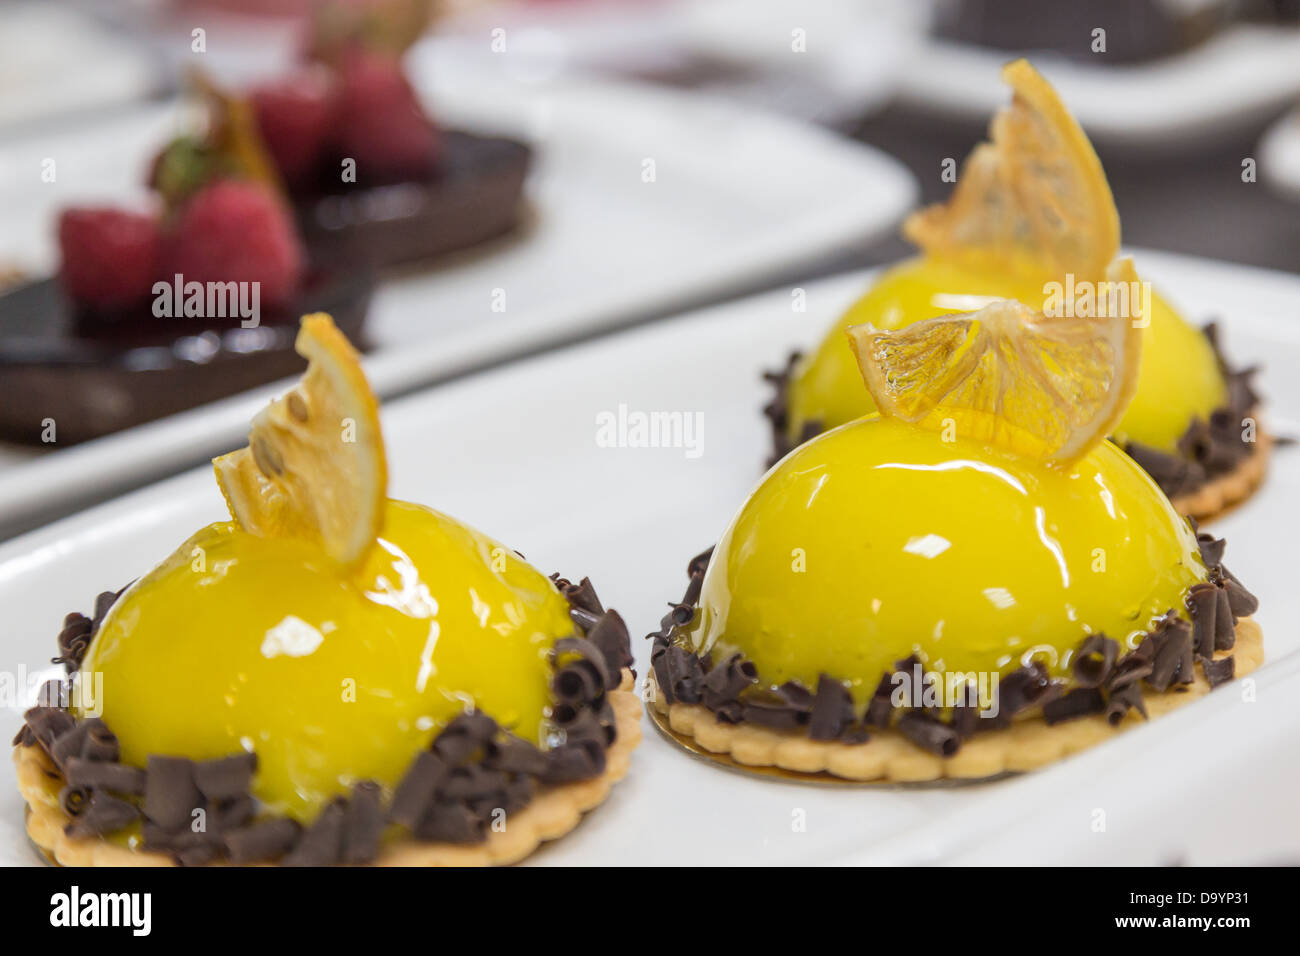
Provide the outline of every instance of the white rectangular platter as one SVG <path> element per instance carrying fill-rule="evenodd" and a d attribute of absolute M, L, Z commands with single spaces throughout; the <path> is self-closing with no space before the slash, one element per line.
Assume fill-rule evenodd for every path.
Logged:
<path fill-rule="evenodd" d="M 538 863 L 618 864 L 995 862 L 1265 862 L 1300 853 L 1300 824 L 1283 809 L 1298 783 L 1294 742 L 1300 726 L 1300 590 L 1294 586 L 1294 540 L 1300 525 L 1300 458 L 1284 448 L 1259 496 L 1213 527 L 1228 539 L 1232 570 L 1260 596 L 1268 660 L 1256 679 L 1256 703 L 1245 704 L 1237 685 L 1043 772 L 978 786 L 940 789 L 826 788 L 754 779 L 710 766 L 675 749 L 647 723 L 631 774 L 577 831 L 535 857 Z M 629 331 L 394 401 L 384 411 L 393 494 L 447 510 L 518 549 L 543 570 L 591 576 L 607 606 L 618 607 L 630 624 L 641 674 L 649 648 L 642 640 L 684 588 L 686 562 L 716 539 L 759 476 L 770 438 L 758 410 L 768 396 L 759 371 L 780 364 L 789 346 L 810 346 L 868 280 L 858 273 L 806 286 L 807 312 L 794 312 L 789 288 Z M 62 614 L 147 570 L 200 525 L 223 517 L 224 507 L 208 470 L 199 468 L 0 545 L 0 603 L 6 610 L 0 669 L 37 668 L 50 657 Z M 1261 380 L 1273 429 L 1293 435 L 1300 426 L 1300 330 L 1290 322 L 1300 279 L 1199 260 L 1137 252 L 1139 267 L 1193 316 L 1219 316 L 1234 359 L 1268 363 Z M 698 411 L 704 423 L 697 449 L 598 447 L 596 416 L 623 406 L 634 411 Z M 7 762 L 0 776 L 0 863 L 36 863 L 22 830 L 22 809 Z M 0 715 L 0 733 L 13 733 L 20 715 L 13 708 Z M 1108 811 L 1108 829 L 1100 835 L 1090 827 L 1097 806 Z M 800 810 L 807 829 L 792 827 Z"/>
<path fill-rule="evenodd" d="M 1268 117 L 1300 94 L 1300 71 L 1294 66 L 1300 54 L 1300 27 L 1239 24 L 1227 28 L 1192 49 L 1148 62 L 1118 65 L 1077 61 L 1051 54 L 1030 54 L 1030 59 L 1056 88 L 1086 132 L 1099 140 L 1135 147 L 1165 148 L 1217 141 Z M 935 39 L 910 58 L 901 78 L 900 97 L 911 105 L 945 115 L 984 120 L 1008 97 L 999 77 L 1001 65 L 1014 57 L 1012 53 Z"/>
<path fill-rule="evenodd" d="M 366 366 L 377 392 L 389 395 L 746 288 L 757 288 L 889 230 L 914 201 L 916 183 L 900 163 L 826 131 L 721 101 L 636 85 L 573 77 L 548 80 L 516 76 L 508 61 L 448 55 L 413 57 L 411 71 L 433 114 L 447 125 L 522 137 L 536 145 L 536 164 L 527 189 L 533 222 L 520 236 L 425 271 L 404 273 L 383 283 L 376 293 L 367 328 L 374 347 Z M 52 217 L 61 204 L 82 201 L 118 201 L 141 194 L 142 174 L 158 145 L 182 125 L 180 111 L 169 105 L 120 119 L 0 145 L 0 262 L 16 261 L 39 275 L 57 266 Z M 165 473 L 234 445 L 249 415 L 273 390 L 263 389 L 33 461 L 31 450 L 0 445 L 0 536 L 11 525 Z M 55 158 L 56 180 L 43 184 L 39 173 L 46 158 Z"/>

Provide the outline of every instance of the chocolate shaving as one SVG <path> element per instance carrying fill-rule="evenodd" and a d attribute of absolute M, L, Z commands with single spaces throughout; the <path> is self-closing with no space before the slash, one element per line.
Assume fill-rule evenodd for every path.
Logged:
<path fill-rule="evenodd" d="M 67 835 L 74 838 L 98 836 L 118 830 L 134 822 L 139 818 L 139 810 L 132 802 L 101 792 L 95 792 L 90 797 L 88 802 L 81 808 L 72 821 L 64 830 Z"/>
<path fill-rule="evenodd" d="M 977 730 L 981 711 L 977 683 L 967 680 L 959 690 L 952 709 L 950 724 L 960 740 L 969 739 Z"/>
<path fill-rule="evenodd" d="M 302 828 L 295 820 L 282 817 L 260 822 L 223 834 L 222 842 L 231 862 L 239 865 L 271 861 L 280 857 L 297 843 Z"/>
<path fill-rule="evenodd" d="M 1223 583 L 1223 589 L 1227 596 L 1230 610 L 1236 618 L 1247 617 L 1255 613 L 1259 605 L 1257 597 L 1250 592 L 1234 577 L 1226 577 Z"/>
<path fill-rule="evenodd" d="M 1212 689 L 1233 680 L 1235 676 L 1235 662 L 1233 657 L 1230 655 L 1220 659 L 1215 659 L 1204 657 L 1199 658 L 1206 679 Z"/>
<path fill-rule="evenodd" d="M 256 754 L 245 753 L 224 758 L 196 763 L 193 768 L 193 780 L 200 793 L 209 801 L 217 801 L 233 799 L 249 791 L 257 765 Z"/>
<path fill-rule="evenodd" d="M 144 815 L 166 832 L 189 827 L 195 810 L 204 807 L 204 800 L 194 781 L 194 762 L 184 758 L 151 755 L 147 760 L 146 771 L 146 787 L 144 797 Z"/>
<path fill-rule="evenodd" d="M 1104 684 L 1112 671 L 1119 654 L 1118 642 L 1101 634 L 1089 634 L 1075 651 L 1072 667 L 1072 672 L 1075 682 L 1082 688 L 1095 688 Z"/>
<path fill-rule="evenodd" d="M 1206 582 L 1193 585 L 1186 596 L 1186 605 L 1192 619 L 1193 635 L 1193 644 L 1197 655 L 1211 657 L 1215 648 L 1216 634 L 1216 617 L 1219 600 L 1219 590 L 1214 584 Z"/>
<path fill-rule="evenodd" d="M 843 683 L 823 674 L 819 678 L 809 717 L 809 736 L 815 740 L 834 740 L 840 738 L 843 733 L 854 721 L 854 709 L 851 695 Z"/>
<path fill-rule="evenodd" d="M 956 731 L 951 727 L 920 711 L 911 710 L 906 712 L 898 719 L 898 729 L 905 737 L 922 749 L 940 756 L 949 757 L 956 753 L 960 746 L 961 741 Z"/>
<path fill-rule="evenodd" d="M 1220 345 L 1217 325 L 1212 322 L 1203 327 L 1203 331 L 1214 352 L 1216 362 L 1228 387 L 1224 404 L 1212 411 L 1207 420 L 1193 420 L 1176 444 L 1177 454 L 1133 442 L 1125 444 L 1124 449 L 1157 483 L 1166 496 L 1172 497 L 1193 492 L 1211 480 L 1230 471 L 1254 452 L 1253 444 L 1242 439 L 1242 422 L 1256 413 L 1261 400 L 1252 383 L 1256 368 L 1234 369 L 1227 363 Z M 772 453 L 766 464 L 774 464 L 795 448 L 826 430 L 821 420 L 804 421 L 796 440 L 790 440 L 789 392 L 796 365 L 802 359 L 802 352 L 790 353 L 783 369 L 763 372 L 763 379 L 773 387 L 772 397 L 761 411 L 769 422 L 772 440 Z M 1219 563 L 1206 559 L 1207 566 Z"/>
<path fill-rule="evenodd" d="M 342 843 L 341 862 L 349 864 L 362 864 L 372 862 L 379 853 L 380 840 L 384 825 L 384 815 L 381 802 L 381 788 L 374 781 L 363 781 L 353 787 L 344 815 Z"/>
<path fill-rule="evenodd" d="M 322 866 L 334 864 L 340 860 L 342 854 L 346 801 L 340 797 L 327 804 L 316 818 L 302 833 L 296 845 L 280 862 L 285 866 Z"/>
<path fill-rule="evenodd" d="M 1117 726 L 1124 718 L 1130 709 L 1136 709 L 1145 719 L 1147 715 L 1140 687 L 1138 683 L 1131 683 L 1111 692 L 1107 703 L 1106 712 L 1106 719 L 1110 725 Z"/>
<path fill-rule="evenodd" d="M 146 774 L 144 770 L 115 762 L 95 761 L 76 756 L 69 757 L 61 769 L 69 785 L 90 790 L 101 790 L 123 795 L 144 795 Z"/>
<path fill-rule="evenodd" d="M 1084 716 L 1106 712 L 1107 702 L 1101 690 L 1095 686 L 1082 686 L 1069 691 L 1044 704 L 1042 710 L 1045 722 L 1050 725 Z"/>

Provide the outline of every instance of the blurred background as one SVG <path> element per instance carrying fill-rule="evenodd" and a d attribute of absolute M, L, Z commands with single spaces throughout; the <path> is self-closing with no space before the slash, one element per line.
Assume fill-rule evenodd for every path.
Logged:
<path fill-rule="evenodd" d="M 1300 0 L 734 0 L 442 0 L 433 44 L 420 52 L 435 57 L 440 49 L 491 57 L 494 31 L 508 31 L 512 70 L 538 80 L 566 72 L 607 74 L 724 96 L 826 126 L 883 150 L 908 164 L 927 202 L 947 193 L 939 165 L 947 157 L 961 158 L 984 132 L 991 108 L 1002 99 L 995 66 L 1016 53 L 1030 53 L 1089 131 L 1107 170 L 1123 219 L 1126 242 L 1294 271 L 1300 268 L 1300 218 L 1293 200 L 1300 192 L 1300 58 Z M 190 32 L 200 21 L 207 33 L 206 66 L 227 81 L 246 81 L 277 71 L 291 55 L 311 0 L 6 0 L 0 4 L 0 141 L 177 93 L 191 58 Z M 895 258 L 903 247 L 889 239 L 824 259 L 809 274 Z M 801 50 L 796 29 L 807 31 Z"/>
<path fill-rule="evenodd" d="M 896 229 L 909 210 L 949 194 L 952 176 L 1007 96 L 999 67 L 1024 54 L 1045 74 L 1095 143 L 1119 207 L 1125 244 L 1292 272 L 1300 271 L 1300 0 L 305 0 L 0 0 L 0 290 L 0 503 L 0 536 L 233 448 L 273 384 L 301 366 L 290 345 L 297 314 L 321 308 L 352 316 L 373 388 L 387 399 L 646 321 L 900 259 L 911 253 Z M 353 254 L 342 256 L 345 305 L 297 297 L 257 331 L 151 320 L 140 301 L 131 316 L 94 316 L 69 283 L 68 238 L 59 230 L 72 209 L 122 206 L 166 232 L 178 219 L 156 179 L 162 149 L 212 132 L 213 88 L 247 100 L 283 174 L 294 151 L 330 17 L 394 43 L 375 100 L 388 117 L 404 110 L 406 129 L 338 120 L 354 140 L 415 133 L 414 143 L 459 143 L 446 169 L 426 163 L 419 177 L 356 187 L 356 208 L 399 235 L 406 214 L 420 241 L 448 247 L 368 270 L 370 226 L 353 232 Z M 312 270 L 337 266 L 316 220 L 341 209 L 336 155 L 317 154 L 311 196 L 287 190 Z M 70 242 L 110 286 L 119 260 L 110 241 Z"/>

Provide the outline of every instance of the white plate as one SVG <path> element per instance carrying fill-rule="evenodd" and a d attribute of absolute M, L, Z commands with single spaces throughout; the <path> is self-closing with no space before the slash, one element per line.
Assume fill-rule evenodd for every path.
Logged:
<path fill-rule="evenodd" d="M 597 0 L 576 5 L 515 2 L 475 5 L 439 24 L 441 40 L 485 50 L 494 31 L 503 31 L 511 54 L 535 71 L 593 70 L 620 75 L 636 74 L 688 78 L 693 88 L 732 97 L 773 110 L 827 123 L 858 118 L 882 104 L 895 92 L 902 65 L 922 41 L 931 16 L 927 5 L 916 0 L 804 0 L 796 5 L 784 0 L 663 0 L 653 3 L 624 0 Z"/>
<path fill-rule="evenodd" d="M 9 3 L 4 10 L 4 28 L 0 35 L 0 127 L 44 121 L 57 114 L 85 114 L 145 98 L 161 90 L 165 84 L 163 73 L 140 45 L 79 11 L 47 3 Z"/>
<path fill-rule="evenodd" d="M 1090 65 L 1042 52 L 1030 58 L 1054 86 L 1087 132 L 1099 140 L 1122 142 L 1127 145 L 1165 147 L 1222 138 L 1268 116 L 1300 93 L 1300 28 L 1235 25 L 1192 49 L 1154 62 L 1132 65 Z M 1000 68 L 1014 54 L 935 39 L 910 59 L 901 82 L 900 95 L 907 103 L 948 115 L 984 119 L 1008 99 L 999 78 Z"/>
<path fill-rule="evenodd" d="M 373 387 L 386 395 L 709 299 L 777 281 L 808 263 L 885 233 L 915 201 L 915 180 L 896 160 L 827 132 L 726 102 L 647 87 L 577 78 L 532 83 L 511 77 L 505 64 L 472 57 L 422 55 L 418 49 L 411 66 L 436 115 L 448 124 L 527 137 L 537 143 L 536 167 L 528 188 L 537 222 L 524 236 L 489 251 L 384 283 L 373 302 L 367 329 L 377 348 L 366 360 Z M 12 257 L 38 272 L 55 266 L 51 216 L 61 203 L 143 194 L 138 183 L 148 158 L 180 120 L 176 110 L 162 107 L 129 119 L 0 148 L 0 199 L 7 213 L 0 225 L 0 261 Z M 33 515 L 162 474 L 235 444 L 248 417 L 270 392 L 262 390 L 0 472 L 0 525 L 30 522 Z M 55 157 L 57 180 L 43 185 L 38 174 L 44 157 Z M 654 163 L 654 182 L 642 181 L 647 162 Z M 493 311 L 502 294 L 505 311 Z"/>
<path fill-rule="evenodd" d="M 1131 862 L 1258 860 L 1300 850 L 1300 831 L 1292 817 L 1243 812 L 1225 825 L 1214 806 L 1274 807 L 1295 781 L 1276 769 L 1286 756 L 1279 733 L 1300 734 L 1300 712 L 1293 707 L 1300 647 L 1300 591 L 1294 585 L 1293 541 L 1300 524 L 1300 457 L 1285 453 L 1258 498 L 1214 527 L 1229 539 L 1229 565 L 1258 594 L 1270 663 L 1259 673 L 1259 713 L 1243 708 L 1233 687 L 1047 772 L 976 787 L 932 790 L 829 789 L 751 779 L 704 764 L 665 742 L 648 724 L 630 776 L 576 832 L 539 855 L 538 862 L 609 864 L 801 863 L 946 860 L 973 853 L 1002 827 L 1017 830 L 993 848 L 1004 859 L 1061 861 L 1108 853 Z M 686 561 L 715 540 L 758 477 L 770 440 L 758 410 L 768 396 L 758 372 L 781 363 L 787 347 L 810 345 L 866 283 L 857 274 L 808 285 L 806 313 L 793 312 L 787 289 L 620 334 L 392 402 L 385 413 L 394 496 L 430 502 L 520 549 L 538 568 L 592 576 L 604 602 L 622 611 L 636 636 L 649 632 L 684 588 Z M 220 497 L 206 468 L 179 476 L 0 546 L 0 604 L 7 612 L 0 668 L 35 667 L 49 658 L 62 614 L 149 568 L 199 526 L 223 515 Z M 1144 271 L 1197 315 L 1220 315 L 1234 359 L 1270 362 L 1260 382 L 1269 397 L 1269 420 L 1293 433 L 1300 424 L 1300 331 L 1290 321 L 1300 279 L 1192 259 L 1139 252 Z M 595 417 L 622 404 L 631 410 L 701 412 L 703 453 L 692 459 L 685 449 L 599 448 Z M 1087 843 L 1088 819 L 1047 820 L 1031 833 L 1015 819 L 1032 808 L 1069 810 L 1105 789 L 1112 820 L 1110 842 Z M 22 834 L 21 809 L 7 761 L 0 775 L 0 862 L 32 862 Z M 1175 797 L 1199 814 L 1196 833 L 1161 808 Z M 1190 769 L 1170 761 L 1189 747 L 1201 753 Z M 1283 724 L 1257 736 L 1250 733 L 1267 713 Z M 19 717 L 5 712 L 0 733 L 11 733 Z M 807 832 L 791 829 L 796 810 L 806 814 Z M 643 674 L 649 647 L 633 640 Z M 1226 747 L 1234 751 L 1222 766 L 1209 762 Z M 1242 770 L 1214 780 L 1216 765 Z M 646 832 L 671 825 L 658 840 Z"/>
<path fill-rule="evenodd" d="M 1259 169 L 1264 179 L 1292 197 L 1300 200 L 1300 108 L 1282 117 L 1266 132 L 1259 149 Z"/>

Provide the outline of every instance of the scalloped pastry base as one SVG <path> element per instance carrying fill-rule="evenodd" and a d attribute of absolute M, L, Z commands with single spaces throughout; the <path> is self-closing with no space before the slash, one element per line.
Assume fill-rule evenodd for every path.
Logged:
<path fill-rule="evenodd" d="M 857 744 L 815 741 L 805 736 L 758 726 L 721 723 L 703 705 L 666 704 L 658 693 L 652 670 L 647 676 L 647 705 L 663 715 L 673 733 L 690 738 L 706 755 L 727 755 L 729 766 L 772 767 L 811 778 L 827 775 L 858 782 L 905 783 L 931 782 L 943 779 L 982 780 L 1005 773 L 1035 769 L 1104 741 L 1144 720 L 1132 711 L 1116 728 L 1109 725 L 1104 716 L 1095 715 L 1050 725 L 1038 718 L 1019 721 L 1007 728 L 981 733 L 964 742 L 958 753 L 945 759 L 918 748 L 895 729 L 873 731 L 870 741 Z M 1256 669 L 1263 662 L 1262 631 L 1252 617 L 1238 620 L 1234 650 L 1217 654 L 1215 658 L 1234 655 L 1236 676 L 1241 677 Z M 1146 693 L 1144 699 L 1151 720 L 1210 693 L 1210 686 L 1198 669 L 1195 682 L 1182 692 Z"/>
<path fill-rule="evenodd" d="M 526 858 L 545 841 L 557 839 L 576 827 L 585 813 L 602 803 L 614 785 L 627 774 L 632 753 L 641 739 L 640 716 L 641 706 L 632 673 L 625 669 L 620 687 L 609 694 L 617 725 L 617 739 L 607 752 L 606 770 L 595 778 L 540 790 L 527 806 L 509 817 L 504 831 L 491 831 L 483 844 L 463 845 L 400 840 L 385 847 L 372 866 L 478 866 L 511 864 Z M 19 788 L 28 805 L 27 832 L 32 841 L 51 861 L 64 866 L 172 866 L 174 861 L 167 854 L 134 850 L 97 838 L 71 839 L 63 832 L 72 819 L 61 808 L 58 797 L 63 781 L 41 746 L 17 746 L 14 753 Z"/>
<path fill-rule="evenodd" d="M 1220 516 L 1228 510 L 1251 496 L 1262 483 L 1266 475 L 1274 440 L 1271 435 L 1260 429 L 1254 452 L 1242 461 L 1231 471 L 1214 479 L 1191 492 L 1173 497 L 1170 501 L 1178 512 L 1204 522 Z"/>

